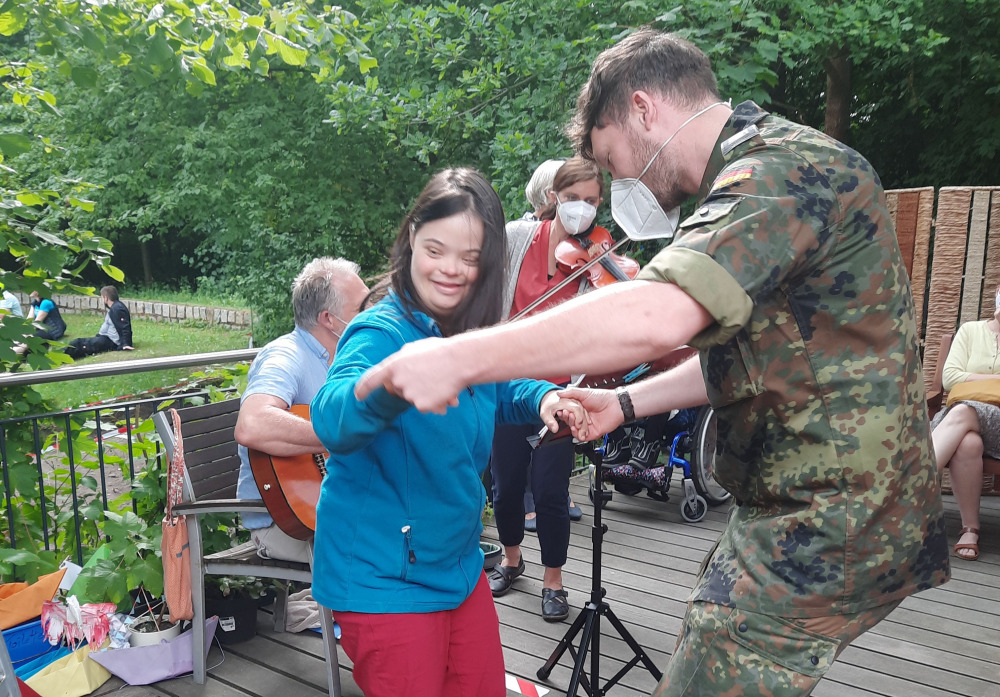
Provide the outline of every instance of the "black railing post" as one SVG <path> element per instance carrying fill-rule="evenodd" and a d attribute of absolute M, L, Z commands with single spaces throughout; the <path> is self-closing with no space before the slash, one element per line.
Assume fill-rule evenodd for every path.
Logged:
<path fill-rule="evenodd" d="M 11 548 L 16 548 L 15 531 L 15 523 L 13 515 L 13 506 L 8 468 L 8 462 L 6 448 L 6 429 L 0 426 L 0 462 L 2 462 L 5 504 L 8 521 L 8 528 L 9 540 Z"/>
<path fill-rule="evenodd" d="M 38 421 L 38 417 L 33 417 L 33 438 L 35 459 L 38 472 L 39 500 L 42 523 L 44 546 L 48 550 L 49 542 L 49 532 L 45 501 L 44 471 L 42 461 L 42 453 Z"/>
<path fill-rule="evenodd" d="M 72 428 L 70 414 L 66 413 L 65 418 L 67 440 L 66 442 L 70 473 L 70 483 L 72 495 L 74 528 L 76 537 L 77 554 L 76 563 L 82 566 L 84 563 L 82 549 L 79 506 L 75 474 L 75 465 L 73 451 Z"/>

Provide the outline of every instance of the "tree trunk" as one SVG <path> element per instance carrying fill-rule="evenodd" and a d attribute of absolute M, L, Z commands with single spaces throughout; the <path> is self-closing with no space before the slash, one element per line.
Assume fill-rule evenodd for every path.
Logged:
<path fill-rule="evenodd" d="M 140 253 L 144 279 L 144 283 L 147 287 L 151 285 L 153 281 L 152 267 L 149 247 L 151 240 L 140 240 Z"/>
<path fill-rule="evenodd" d="M 840 47 L 832 52 L 824 62 L 827 79 L 825 123 L 824 129 L 826 134 L 844 143 L 848 142 L 853 94 L 851 84 L 851 69 L 849 53 L 846 47 Z"/>

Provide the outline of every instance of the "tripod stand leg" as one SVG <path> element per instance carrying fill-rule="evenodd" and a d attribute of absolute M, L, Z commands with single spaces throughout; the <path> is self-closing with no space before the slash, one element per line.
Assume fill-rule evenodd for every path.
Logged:
<path fill-rule="evenodd" d="M 564 635 L 557 644 L 553 652 L 542 667 L 536 673 L 537 677 L 542 680 L 547 680 L 552 670 L 564 653 L 572 644 L 573 640 L 576 635 L 583 627 L 588 618 L 587 608 L 585 608 L 577 617 Z"/>
<path fill-rule="evenodd" d="M 631 635 L 626 628 L 616 616 L 609 606 L 604 613 L 620 636 L 632 650 L 637 658 L 643 663 L 646 668 L 657 681 L 662 680 L 662 672 L 657 668 L 648 655 Z"/>
<path fill-rule="evenodd" d="M 580 642 L 580 648 L 575 661 L 566 697 L 576 697 L 591 640 L 595 631 L 599 632 L 599 614 L 597 610 L 587 612 L 590 608 L 589 604 L 584 613 L 586 618 Z M 596 681 L 591 680 L 592 688 L 597 688 Z M 593 691 L 588 689 L 587 693 L 593 695 Z"/>

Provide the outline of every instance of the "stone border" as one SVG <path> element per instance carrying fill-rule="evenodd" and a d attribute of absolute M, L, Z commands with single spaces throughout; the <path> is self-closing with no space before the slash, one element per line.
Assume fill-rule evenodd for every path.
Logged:
<path fill-rule="evenodd" d="M 156 321 L 181 322 L 188 320 L 199 321 L 232 329 L 249 329 L 252 325 L 251 311 L 205 306 L 126 299 L 121 299 L 128 308 L 133 318 L 151 319 Z M 99 295 L 89 296 L 62 294 L 56 294 L 51 297 L 63 314 L 103 314 L 106 310 Z M 17 293 L 26 313 L 28 306 L 28 296 L 23 293 Z"/>

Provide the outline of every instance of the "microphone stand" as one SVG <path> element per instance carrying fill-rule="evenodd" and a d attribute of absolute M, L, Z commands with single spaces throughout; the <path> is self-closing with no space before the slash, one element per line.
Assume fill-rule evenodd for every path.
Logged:
<path fill-rule="evenodd" d="M 540 680 L 546 680 L 567 649 L 575 660 L 566 697 L 576 697 L 581 683 L 588 697 L 601 697 L 634 667 L 641 662 L 647 671 L 658 681 L 663 677 L 661 672 L 615 614 L 605 599 L 606 591 L 601 584 L 601 561 L 603 537 L 608 528 L 602 523 L 601 512 L 604 502 L 611 499 L 611 492 L 604 491 L 602 484 L 602 455 L 593 443 L 577 443 L 577 450 L 588 458 L 593 468 L 592 498 L 594 511 L 591 533 L 593 554 L 591 592 L 589 601 L 557 644 L 552 654 L 536 674 Z M 624 667 L 602 685 L 600 677 L 601 618 L 606 618 L 634 654 Z M 539 435 L 530 439 L 534 447 L 539 447 L 550 441 L 548 429 L 543 429 Z M 588 651 L 590 655 L 590 670 L 588 675 L 585 668 Z M 578 648 L 572 643 L 580 633 Z"/>

